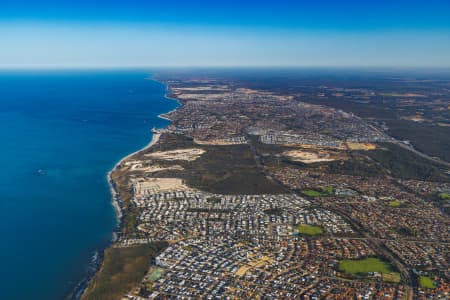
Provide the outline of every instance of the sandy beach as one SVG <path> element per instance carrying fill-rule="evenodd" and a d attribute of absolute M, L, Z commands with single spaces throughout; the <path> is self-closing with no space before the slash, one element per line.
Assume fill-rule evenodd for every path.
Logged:
<path fill-rule="evenodd" d="M 121 230 L 123 213 L 121 200 L 115 186 L 115 184 L 112 178 L 112 174 L 122 163 L 130 158 L 136 154 L 146 150 L 150 148 L 155 145 L 159 141 L 161 134 L 159 133 L 153 133 L 151 141 L 147 145 L 140 149 L 134 152 L 127 155 L 118 161 L 113 167 L 106 175 L 111 195 L 111 203 L 114 208 L 116 215 L 117 223 L 116 228 L 113 232 L 111 242 L 113 245 L 117 240 L 117 232 Z M 103 258 L 101 254 L 98 258 L 94 267 L 95 269 L 92 274 L 83 279 L 81 283 L 77 285 L 71 297 L 74 299 L 80 299 L 85 292 L 88 286 L 92 279 L 99 270 L 103 264 Z M 147 79 L 157 81 L 166 86 L 166 92 L 164 96 L 165 99 L 175 101 L 181 106 L 181 102 L 176 99 L 168 97 L 169 91 L 170 93 L 168 86 L 163 82 L 161 82 L 156 79 L 152 77 Z M 170 122 L 173 120 L 166 118 L 162 114 L 158 115 L 158 118 L 166 120 Z M 166 113 L 170 113 L 176 110 L 177 108 L 176 108 Z M 100 250 L 102 254 L 106 248 Z M 106 247 L 110 247 L 110 245 Z"/>
<path fill-rule="evenodd" d="M 115 188 L 113 180 L 111 176 L 113 171 L 119 166 L 126 160 L 131 157 L 140 152 L 146 150 L 154 145 L 158 142 L 161 135 L 160 133 L 154 133 L 152 137 L 152 139 L 149 144 L 148 144 L 143 148 L 132 153 L 126 156 L 116 163 L 112 169 L 107 174 L 107 179 L 111 193 L 112 197 L 112 204 L 116 212 L 117 222 L 118 220 L 118 226 L 120 226 L 120 222 L 123 215 L 121 205 L 120 199 L 118 193 Z M 113 240 L 114 242 L 114 237 Z"/>
<path fill-rule="evenodd" d="M 148 149 L 154 145 L 158 142 L 161 135 L 160 133 L 153 133 L 152 139 L 149 144 L 148 144 L 143 148 L 136 151 L 124 157 L 114 165 L 114 166 L 107 174 L 107 179 L 111 194 L 112 198 L 112 204 L 114 208 L 116 213 L 117 222 L 117 227 L 121 227 L 121 221 L 123 214 L 121 206 L 121 202 L 117 192 L 115 188 L 114 183 L 111 176 L 112 172 L 126 160 L 140 152 Z M 167 84 L 160 82 L 166 86 L 166 92 L 164 98 L 168 100 L 175 101 L 181 106 L 181 102 L 177 99 L 168 97 L 170 90 Z M 167 121 L 171 122 L 171 120 L 162 115 L 168 114 L 178 109 L 178 107 L 166 113 L 158 115 L 158 117 Z M 153 77 L 149 77 L 148 80 L 159 81 Z M 115 240 L 115 233 L 113 233 L 113 243 Z"/>

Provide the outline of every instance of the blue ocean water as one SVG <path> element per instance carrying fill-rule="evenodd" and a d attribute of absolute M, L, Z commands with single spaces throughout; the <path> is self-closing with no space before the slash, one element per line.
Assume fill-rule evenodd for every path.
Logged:
<path fill-rule="evenodd" d="M 151 140 L 150 128 L 167 126 L 167 121 L 157 118 L 158 114 L 174 109 L 179 104 L 164 98 L 165 86 L 155 81 L 147 80 L 148 74 L 141 70 L 122 71 L 0 71 L 0 242 L 0 291 L 2 299 L 62 299 L 86 273 L 88 264 L 96 250 L 108 243 L 116 222 L 105 175 L 120 158 L 143 147 Z"/>

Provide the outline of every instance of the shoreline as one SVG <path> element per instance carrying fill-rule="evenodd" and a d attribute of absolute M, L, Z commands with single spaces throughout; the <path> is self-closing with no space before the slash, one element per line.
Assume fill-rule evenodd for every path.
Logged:
<path fill-rule="evenodd" d="M 111 205 L 113 206 L 116 216 L 116 223 L 115 228 L 112 232 L 112 236 L 110 242 L 103 247 L 95 251 L 91 261 L 88 265 L 88 271 L 85 277 L 80 280 L 80 281 L 65 299 L 69 300 L 77 300 L 81 299 L 90 283 L 97 273 L 101 270 L 103 263 L 103 258 L 105 250 L 111 247 L 117 240 L 122 226 L 123 210 L 122 203 L 120 199 L 119 194 L 116 189 L 114 181 L 112 178 L 112 174 L 116 169 L 119 166 L 126 160 L 133 156 L 154 146 L 160 140 L 161 133 L 152 132 L 152 138 L 150 142 L 142 148 L 135 151 L 127 155 L 119 160 L 106 175 L 107 181 L 111 195 Z M 171 122 L 173 121 L 163 116 L 164 114 L 168 114 L 177 110 L 182 104 L 178 99 L 169 97 L 170 90 L 168 84 L 153 77 L 144 78 L 157 82 L 165 86 L 165 93 L 163 97 L 164 99 L 174 101 L 179 105 L 168 112 L 160 114 L 156 117 Z M 166 128 L 169 124 L 161 129 Z"/>
<path fill-rule="evenodd" d="M 129 154 L 118 161 L 114 166 L 107 174 L 107 179 L 111 194 L 112 198 L 112 205 L 116 212 L 116 217 L 118 224 L 115 226 L 120 227 L 121 225 L 121 220 L 123 216 L 122 206 L 120 198 L 118 193 L 115 187 L 115 184 L 112 178 L 112 174 L 124 161 L 137 154 L 141 152 L 150 148 L 158 142 L 161 135 L 160 133 L 153 133 L 151 141 L 147 145 L 140 149 Z M 112 242 L 115 242 L 115 239 L 113 238 Z"/>
<path fill-rule="evenodd" d="M 156 133 L 152 132 L 152 139 L 146 146 L 127 155 L 118 161 L 113 167 L 107 174 L 106 176 L 112 198 L 112 205 L 116 213 L 116 218 L 118 223 L 116 225 L 116 229 L 120 229 L 122 217 L 123 217 L 123 211 L 120 198 L 116 189 L 115 184 L 111 176 L 115 169 L 122 163 L 129 158 L 141 152 L 150 148 L 158 142 L 161 135 L 161 133 Z M 168 114 L 177 110 L 182 104 L 178 99 L 169 97 L 170 90 L 168 84 L 158 80 L 154 77 L 150 77 L 145 80 L 151 80 L 159 83 L 165 86 L 165 93 L 163 97 L 168 100 L 177 102 L 178 106 L 175 108 L 167 112 L 159 114 L 157 117 L 167 121 L 172 122 L 172 120 L 162 115 Z M 117 231 L 113 231 L 112 244 L 116 241 L 115 235 Z"/>

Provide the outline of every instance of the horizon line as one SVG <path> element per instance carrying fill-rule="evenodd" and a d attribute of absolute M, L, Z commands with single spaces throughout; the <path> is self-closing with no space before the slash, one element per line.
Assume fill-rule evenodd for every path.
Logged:
<path fill-rule="evenodd" d="M 183 65 L 179 66 L 171 65 L 32 65 L 26 66 L 22 65 L 8 66 L 0 66 L 0 70 L 4 71 L 13 70 L 85 70 L 90 69 L 94 70 L 107 69 L 176 69 L 355 69 L 378 70 L 446 70 L 450 71 L 450 66 L 429 66 L 421 65 L 417 66 L 409 65 L 386 65 L 382 66 L 368 65 L 317 65 L 241 65 Z"/>

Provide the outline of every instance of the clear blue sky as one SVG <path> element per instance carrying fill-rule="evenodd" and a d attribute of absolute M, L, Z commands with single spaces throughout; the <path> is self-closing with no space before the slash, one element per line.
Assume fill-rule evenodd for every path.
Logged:
<path fill-rule="evenodd" d="M 84 0 L 72 1 L 19 1 L 0 0 L 0 68 L 53 66 L 58 67 L 137 66 L 313 66 L 364 67 L 368 66 L 389 67 L 450 67 L 450 1 L 384 1 L 300 1 L 233 1 L 144 1 L 130 0 L 88 1 Z"/>

